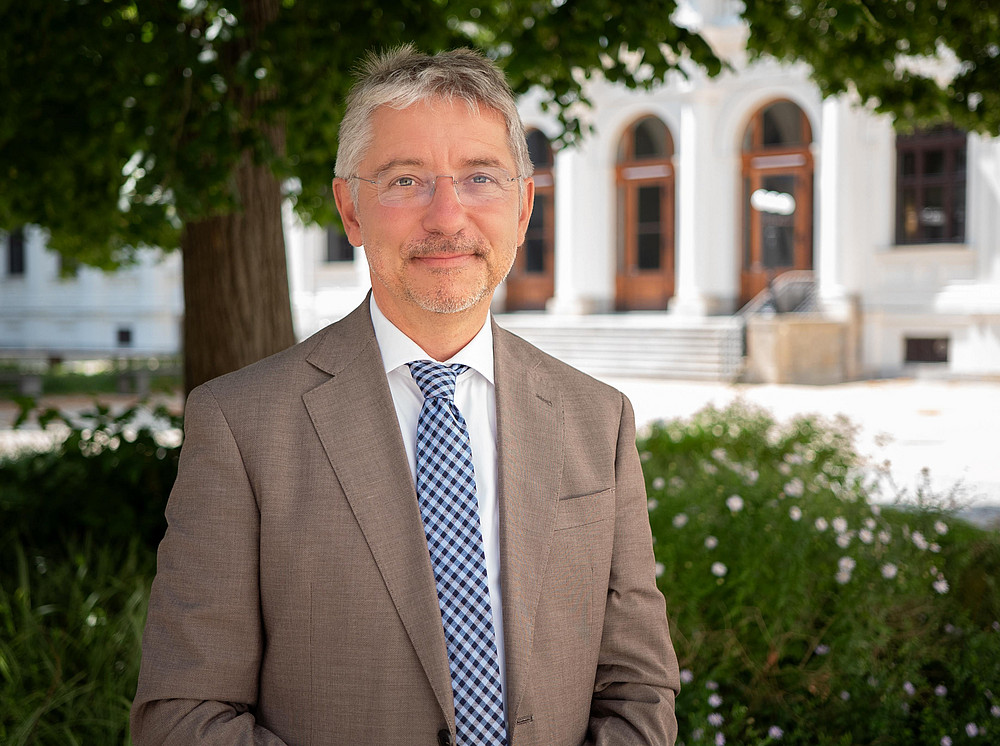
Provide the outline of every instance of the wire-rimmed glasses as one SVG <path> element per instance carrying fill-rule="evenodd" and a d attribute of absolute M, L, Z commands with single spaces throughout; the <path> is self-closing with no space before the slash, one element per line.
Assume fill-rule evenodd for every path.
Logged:
<path fill-rule="evenodd" d="M 376 187 L 379 201 L 384 207 L 422 207 L 431 204 L 439 178 L 451 179 L 458 199 L 462 205 L 470 207 L 491 205 L 503 200 L 517 181 L 524 177 L 512 174 L 501 168 L 480 166 L 452 175 L 444 175 L 404 168 L 391 168 L 379 172 L 373 180 L 357 175 L 348 178 L 370 183 Z"/>

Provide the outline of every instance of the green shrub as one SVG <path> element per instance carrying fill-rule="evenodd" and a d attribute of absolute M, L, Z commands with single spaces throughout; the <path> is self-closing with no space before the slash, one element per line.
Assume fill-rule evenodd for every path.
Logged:
<path fill-rule="evenodd" d="M 0 458 L 0 744 L 118 744 L 128 742 L 128 713 L 137 682 L 141 640 L 150 583 L 155 570 L 155 549 L 165 529 L 164 505 L 177 470 L 179 434 L 162 428 L 179 426 L 179 419 L 161 409 L 149 412 L 137 407 L 114 416 L 105 406 L 72 416 L 48 410 L 37 414 L 41 426 L 63 429 L 65 437 L 50 451 L 20 453 Z M 32 408 L 28 402 L 20 419 L 26 420 Z"/>
<path fill-rule="evenodd" d="M 706 409 L 687 422 L 656 424 L 638 442 L 646 475 L 659 578 L 672 618 L 672 629 L 685 683 L 677 704 L 682 743 L 789 744 L 940 744 L 981 743 L 1000 734 L 1000 698 L 994 701 L 991 687 L 1000 694 L 1000 605 L 996 582 L 1000 568 L 1000 544 L 995 533 L 980 531 L 955 519 L 946 501 L 922 492 L 910 504 L 881 507 L 869 498 L 879 494 L 880 480 L 858 458 L 848 424 L 801 417 L 782 427 L 761 411 L 737 404 L 724 410 Z"/>
<path fill-rule="evenodd" d="M 153 567 L 149 553 L 135 539 L 122 546 L 96 546 L 93 542 L 72 540 L 57 557 L 28 553 L 17 543 L 5 554 L 14 564 L 5 568 L 0 585 L 0 742 L 8 746 L 62 744 L 120 744 L 128 742 L 128 715 L 138 676 L 141 637 Z"/>
<path fill-rule="evenodd" d="M 98 405 L 73 417 L 50 409 L 36 413 L 41 427 L 63 428 L 67 436 L 52 450 L 0 457 L 0 527 L 18 537 L 19 541 L 37 550 L 61 546 L 71 539 L 92 538 L 97 544 L 123 544 L 135 537 L 154 551 L 165 530 L 164 507 L 177 471 L 180 420 L 161 407 L 149 413 L 138 405 L 115 415 L 106 407 Z M 27 401 L 19 421 L 27 419 L 33 405 Z M 0 549 L 0 559 L 9 560 Z"/>

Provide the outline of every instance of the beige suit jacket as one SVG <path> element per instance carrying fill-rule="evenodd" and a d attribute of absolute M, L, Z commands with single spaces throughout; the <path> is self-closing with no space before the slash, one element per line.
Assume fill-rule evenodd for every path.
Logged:
<path fill-rule="evenodd" d="M 454 711 L 445 639 L 422 522 L 388 385 L 365 302 L 353 314 L 282 353 L 199 387 L 189 395 L 179 473 L 167 509 L 169 527 L 160 548 L 143 645 L 141 675 L 131 716 L 135 744 L 360 744 L 433 746 L 454 736 Z M 674 697 L 680 684 L 662 597 L 655 586 L 651 537 L 630 404 L 621 394 L 494 327 L 501 565 L 510 746 L 601 744 L 672 744 L 675 738 Z"/>

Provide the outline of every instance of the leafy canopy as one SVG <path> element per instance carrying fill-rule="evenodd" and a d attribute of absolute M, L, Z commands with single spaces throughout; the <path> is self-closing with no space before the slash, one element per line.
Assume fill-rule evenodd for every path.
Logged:
<path fill-rule="evenodd" d="M 377 0 L 188 0 L 142 3 L 131 0 L 65 0 L 37 3 L 0 2 L 0 229 L 36 222 L 51 231 L 50 246 L 83 262 L 108 267 L 128 260 L 133 246 L 177 247 L 182 224 L 240 209 L 232 172 L 241 158 L 254 158 L 292 185 L 294 208 L 307 221 L 329 223 L 336 219 L 329 193 L 339 120 L 354 64 L 368 51 L 411 41 L 426 52 L 465 45 L 480 48 L 500 63 L 518 94 L 537 86 L 546 91 L 545 103 L 560 119 L 568 143 L 584 135 L 585 81 L 596 74 L 631 87 L 652 88 L 673 72 L 716 75 L 724 66 L 697 31 L 674 24 L 675 0 L 399 0 L 389 7 Z M 998 10 L 992 0 L 891 0 L 748 0 L 742 13 L 751 30 L 748 46 L 753 54 L 808 61 L 824 94 L 856 90 L 862 99 L 909 122 L 948 118 L 969 129 L 1000 133 Z M 943 87 L 913 66 L 919 57 L 948 55 L 950 49 L 957 60 L 955 77 Z"/>

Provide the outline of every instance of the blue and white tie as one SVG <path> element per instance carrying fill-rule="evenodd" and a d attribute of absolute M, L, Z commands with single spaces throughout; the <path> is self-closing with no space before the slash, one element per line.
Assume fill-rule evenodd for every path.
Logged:
<path fill-rule="evenodd" d="M 435 579 L 448 651 L 454 698 L 457 746 L 478 745 L 507 746 L 497 652 L 478 509 L 472 452 L 466 423 L 454 401 L 457 377 L 468 368 L 463 365 L 443 365 L 426 361 L 409 363 L 411 375 L 425 396 L 417 425 L 416 452 L 416 489 Z"/>

